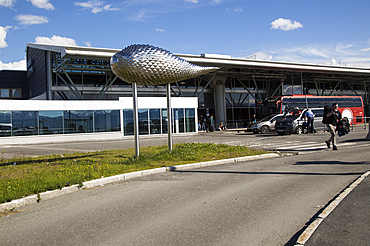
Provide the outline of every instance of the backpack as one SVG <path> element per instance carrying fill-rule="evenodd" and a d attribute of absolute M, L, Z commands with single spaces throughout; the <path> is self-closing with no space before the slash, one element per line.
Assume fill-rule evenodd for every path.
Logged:
<path fill-rule="evenodd" d="M 322 122 L 324 124 L 328 124 L 328 118 L 326 116 L 331 110 L 331 106 L 324 106 L 324 110 Z"/>
<path fill-rule="evenodd" d="M 338 135 L 341 136 L 348 134 L 350 131 L 350 125 L 348 120 L 349 119 L 345 117 L 341 120 L 340 120 L 337 127 Z"/>

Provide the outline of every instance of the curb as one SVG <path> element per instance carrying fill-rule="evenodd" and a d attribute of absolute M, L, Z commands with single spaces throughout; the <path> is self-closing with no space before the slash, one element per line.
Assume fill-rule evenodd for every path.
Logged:
<path fill-rule="evenodd" d="M 210 166 L 254 160 L 278 157 L 281 155 L 274 153 L 269 154 L 241 157 L 219 160 L 203 162 L 188 164 L 173 166 L 152 169 L 116 175 L 108 177 L 101 177 L 103 178 L 82 182 L 83 186 L 81 188 L 78 184 L 67 187 L 60 189 L 49 191 L 44 192 L 34 195 L 28 196 L 24 198 L 14 200 L 6 203 L 0 204 L 0 213 L 12 210 L 16 208 L 28 205 L 37 203 L 42 201 L 47 200 L 66 194 L 78 191 L 81 189 L 85 189 L 97 187 L 102 186 L 113 183 L 134 178 L 147 176 L 150 175 L 175 171 L 180 171 L 193 169 Z"/>
<path fill-rule="evenodd" d="M 370 175 L 370 171 L 367 171 L 362 175 L 358 178 L 350 185 L 335 198 L 317 217 L 303 232 L 299 237 L 295 244 L 295 246 L 301 246 L 305 244 L 325 218 L 332 212 L 349 193 L 363 181 L 366 177 Z"/>

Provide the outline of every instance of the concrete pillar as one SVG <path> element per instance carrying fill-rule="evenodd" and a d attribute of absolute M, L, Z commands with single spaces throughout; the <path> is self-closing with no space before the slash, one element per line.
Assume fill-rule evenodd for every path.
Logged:
<path fill-rule="evenodd" d="M 216 121 L 216 123 L 215 127 L 217 127 L 220 122 L 223 121 L 224 125 L 227 126 L 226 117 L 226 112 L 225 93 L 225 86 L 226 78 L 222 77 L 216 77 L 214 78 L 215 84 L 214 94 L 215 104 L 215 115 L 214 117 Z"/>

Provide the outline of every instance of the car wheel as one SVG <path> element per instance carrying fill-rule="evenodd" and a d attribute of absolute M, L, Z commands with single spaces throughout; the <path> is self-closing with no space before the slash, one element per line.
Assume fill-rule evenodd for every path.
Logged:
<path fill-rule="evenodd" d="M 264 134 L 268 133 L 269 131 L 269 127 L 268 126 L 264 126 L 261 128 L 261 132 Z"/>
<path fill-rule="evenodd" d="M 298 126 L 296 129 L 296 134 L 302 134 L 303 132 L 303 130 L 302 126 Z"/>

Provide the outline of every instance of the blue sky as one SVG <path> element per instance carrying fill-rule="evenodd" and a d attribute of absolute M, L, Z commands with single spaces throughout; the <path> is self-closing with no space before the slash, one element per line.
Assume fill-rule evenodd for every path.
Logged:
<path fill-rule="evenodd" d="M 117 0 L 74 0 L 0 0 L 0 69 L 26 69 L 25 52 L 25 45 L 29 42 L 122 49 L 131 44 L 149 44 L 166 49 L 172 53 L 193 54 L 210 53 L 228 55 L 237 58 L 251 57 L 260 60 L 280 61 L 370 68 L 370 0 L 349 1 L 315 0 L 130 0 L 123 1 Z"/>

